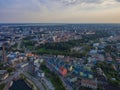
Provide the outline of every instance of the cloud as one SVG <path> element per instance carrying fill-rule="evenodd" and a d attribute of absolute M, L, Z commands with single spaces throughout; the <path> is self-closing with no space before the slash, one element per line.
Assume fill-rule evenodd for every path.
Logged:
<path fill-rule="evenodd" d="M 84 3 L 99 3 L 103 0 L 60 0 L 61 2 L 69 4 L 76 4 L 79 3 L 77 4 Z M 59 0 L 57 0 L 57 1 L 58 1 Z"/>
<path fill-rule="evenodd" d="M 72 6 L 76 6 L 76 5 L 80 7 L 99 7 L 97 6 L 105 7 L 109 7 L 107 6 L 111 7 L 113 7 L 109 5 L 120 5 L 119 1 L 120 1 L 120 0 L 54 0 L 55 1 L 56 1 L 63 4 L 65 6 L 69 6 L 67 7 Z"/>
<path fill-rule="evenodd" d="M 71 21 L 69 22 L 81 22 L 79 21 L 86 22 L 92 22 L 92 20 L 95 21 L 101 21 L 101 20 L 105 22 L 104 20 L 109 21 L 111 20 L 112 22 L 111 18 L 114 18 L 114 20 L 119 20 L 119 16 L 120 14 L 118 11 L 120 11 L 120 0 L 0 0 L 0 21 L 4 21 L 8 22 L 9 21 L 16 22 L 14 21 L 19 22 L 25 21 L 32 22 L 67 22 Z M 109 19 L 108 17 L 109 15 Z M 118 19 L 116 19 L 117 17 Z"/>
<path fill-rule="evenodd" d="M 30 1 L 26 0 L 0 0 L 0 9 L 12 9 L 10 10 L 15 9 L 21 10 L 19 9 L 28 10 L 34 10 L 34 11 L 38 10 L 36 11 L 40 10 L 44 10 L 45 8 L 49 10 L 52 10 L 50 9 L 54 10 L 58 9 L 59 10 L 64 8 L 65 9 L 70 8 L 68 7 L 72 8 L 76 7 L 81 8 L 93 8 L 93 9 L 98 7 L 102 8 L 107 7 L 113 7 L 119 5 L 120 5 L 120 0 L 28 0 Z"/>
<path fill-rule="evenodd" d="M 120 2 L 120 0 L 115 0 L 118 2 Z"/>

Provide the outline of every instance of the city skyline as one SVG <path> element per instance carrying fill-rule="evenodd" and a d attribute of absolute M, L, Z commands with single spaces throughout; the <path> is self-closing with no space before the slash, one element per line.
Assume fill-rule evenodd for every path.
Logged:
<path fill-rule="evenodd" d="M 120 23 L 120 17 L 119 19 L 120 13 L 120 0 L 28 0 L 1 0 L 0 3 L 0 23 Z"/>

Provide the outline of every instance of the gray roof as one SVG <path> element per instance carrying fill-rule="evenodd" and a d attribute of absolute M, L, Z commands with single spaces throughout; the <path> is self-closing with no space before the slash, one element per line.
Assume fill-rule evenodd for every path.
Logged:
<path fill-rule="evenodd" d="M 6 70 L 0 70 L 0 75 L 6 73 L 8 71 Z"/>

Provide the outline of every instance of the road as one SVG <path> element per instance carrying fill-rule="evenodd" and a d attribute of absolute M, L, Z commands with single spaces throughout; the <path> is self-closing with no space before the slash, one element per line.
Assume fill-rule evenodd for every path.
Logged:
<path fill-rule="evenodd" d="M 5 83 L 6 83 L 6 85 L 4 89 L 4 90 L 8 90 L 9 89 L 9 85 L 11 81 L 18 77 L 19 77 L 20 74 L 23 74 L 29 79 L 37 86 L 39 90 L 45 90 L 40 81 L 34 77 L 33 77 L 24 71 L 24 68 L 23 70 L 19 69 L 20 70 L 15 71 L 13 75 L 10 76 L 5 80 L 1 82 L 0 83 L 0 84 Z"/>
<path fill-rule="evenodd" d="M 47 90 L 55 90 L 55 89 L 50 81 L 45 77 L 40 79 L 41 81 L 45 86 Z"/>
<path fill-rule="evenodd" d="M 32 76 L 25 72 L 23 74 L 35 84 L 39 90 L 45 90 L 40 81 L 38 81 L 40 80 Z"/>
<path fill-rule="evenodd" d="M 15 71 L 13 75 L 10 76 L 5 80 L 1 82 L 0 83 L 0 84 L 5 83 L 11 82 L 13 79 L 18 77 L 23 71 L 19 70 L 17 71 Z"/>
<path fill-rule="evenodd" d="M 59 71 L 56 71 L 55 66 L 50 63 L 47 62 L 46 64 L 48 64 L 46 66 L 52 71 L 56 73 L 60 78 L 62 80 L 64 87 L 65 85 L 66 90 L 73 90 L 73 89 L 70 85 L 66 83 L 65 79 L 57 72 Z M 54 68 L 51 68 L 52 67 Z"/>
<path fill-rule="evenodd" d="M 20 41 L 22 40 L 18 41 L 18 44 L 17 49 L 20 50 L 21 44 L 22 41 Z"/>
<path fill-rule="evenodd" d="M 23 71 L 19 70 L 17 71 L 15 71 L 13 75 L 10 76 L 5 80 L 1 82 L 0 83 L 0 84 L 5 83 L 6 83 L 6 85 L 4 89 L 4 90 L 8 90 L 9 88 L 9 86 L 11 82 L 13 79 L 18 77 Z"/>

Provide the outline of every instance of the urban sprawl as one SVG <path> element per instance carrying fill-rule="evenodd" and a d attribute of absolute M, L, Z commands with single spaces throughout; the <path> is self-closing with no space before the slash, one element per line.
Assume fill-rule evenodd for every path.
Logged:
<path fill-rule="evenodd" d="M 15 80 L 22 78 L 33 90 L 120 90 L 120 24 L 0 24 L 0 90 L 9 90 L 12 86 Z"/>

